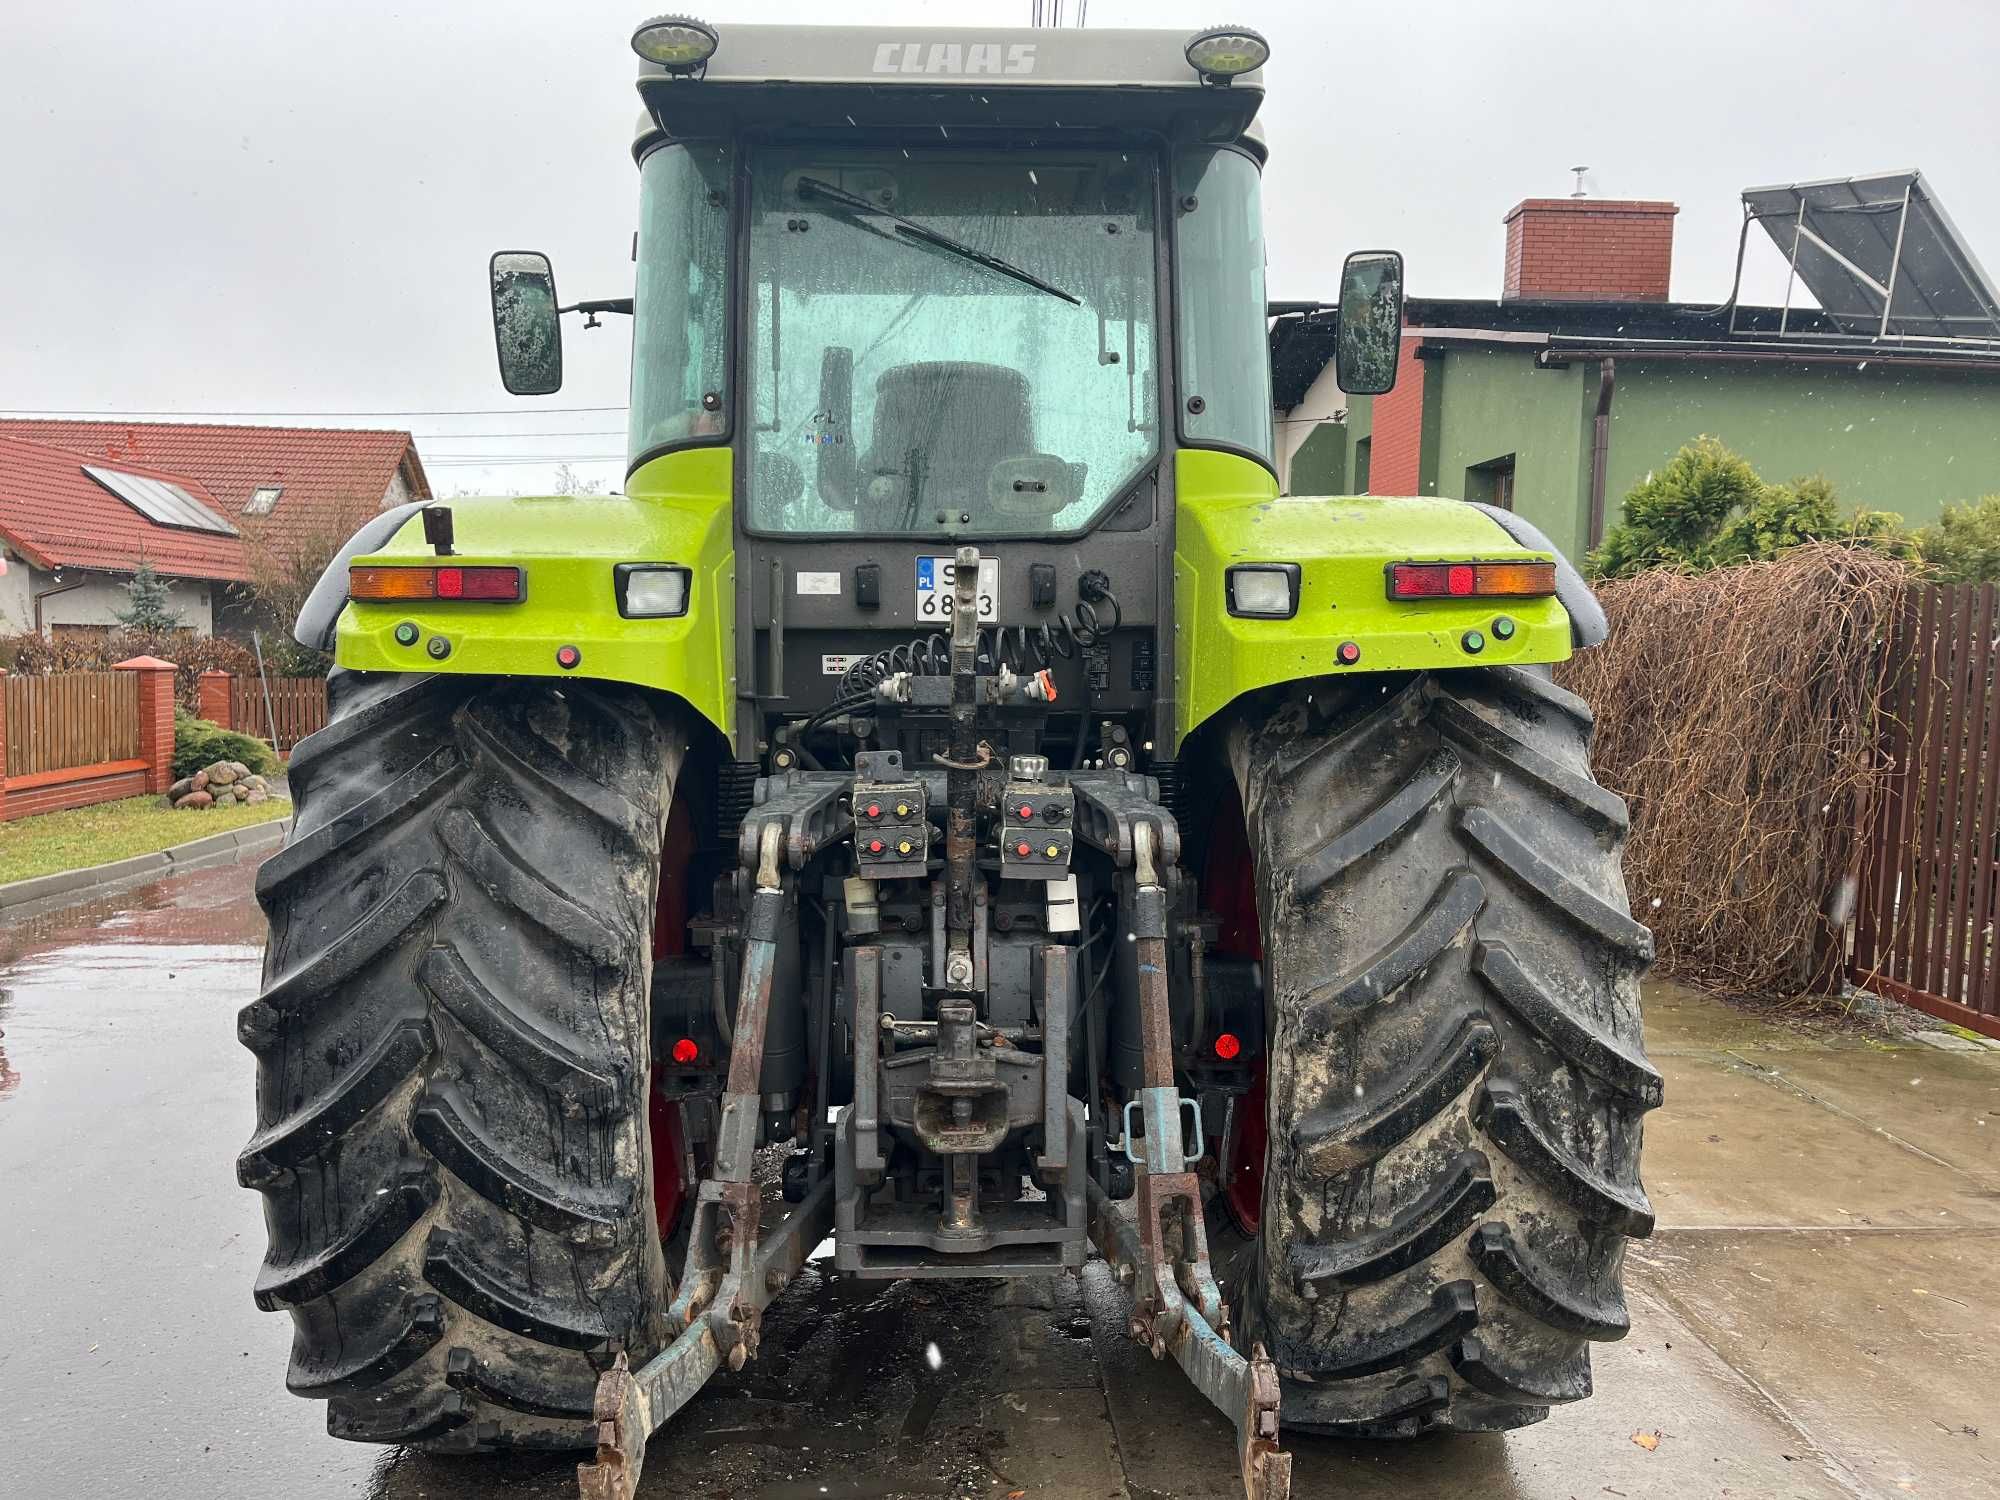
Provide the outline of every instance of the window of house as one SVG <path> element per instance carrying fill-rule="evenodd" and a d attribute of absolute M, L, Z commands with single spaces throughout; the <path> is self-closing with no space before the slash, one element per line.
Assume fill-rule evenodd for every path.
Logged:
<path fill-rule="evenodd" d="M 1359 439 L 1354 446 L 1354 467 L 1352 492 L 1358 495 L 1370 493 L 1370 474 L 1372 450 L 1372 437 Z"/>
<path fill-rule="evenodd" d="M 243 514 L 263 516 L 270 514 L 282 493 L 282 486 L 262 486 L 257 488 L 243 508 Z"/>
<path fill-rule="evenodd" d="M 1515 455 L 1511 453 L 1468 468 L 1465 472 L 1464 499 L 1486 504 L 1510 511 L 1514 508 Z"/>

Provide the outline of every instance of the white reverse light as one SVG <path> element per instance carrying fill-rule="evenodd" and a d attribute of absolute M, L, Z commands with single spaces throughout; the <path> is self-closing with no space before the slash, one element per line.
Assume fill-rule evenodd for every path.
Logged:
<path fill-rule="evenodd" d="M 1259 33 L 1246 27 L 1226 26 L 1211 29 L 1197 34 L 1186 44 L 1185 55 L 1190 65 L 1207 80 L 1222 83 L 1262 67 L 1270 56 L 1270 45 Z"/>
<path fill-rule="evenodd" d="M 617 599 L 620 615 L 627 618 L 679 617 L 687 613 L 689 599 L 690 571 L 679 566 L 644 564 L 620 564 L 615 571 Z"/>
<path fill-rule="evenodd" d="M 1226 575 L 1228 613 L 1232 616 L 1281 619 L 1293 617 L 1297 612 L 1300 575 L 1299 565 L 1287 563 L 1267 563 L 1236 566 L 1228 569 Z"/>
<path fill-rule="evenodd" d="M 670 15 L 647 20 L 635 32 L 631 40 L 632 49 L 643 59 L 656 64 L 671 72 L 692 72 L 702 67 L 716 51 L 719 40 L 716 30 L 703 22 L 689 17 Z"/>

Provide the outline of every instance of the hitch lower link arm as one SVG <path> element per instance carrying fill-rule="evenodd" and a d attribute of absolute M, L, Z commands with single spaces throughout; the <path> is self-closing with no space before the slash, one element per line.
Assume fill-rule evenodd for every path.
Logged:
<path fill-rule="evenodd" d="M 598 1443 L 594 1461 L 577 1467 L 581 1500 L 634 1500 L 648 1438 L 695 1395 L 724 1362 L 736 1370 L 757 1353 L 762 1311 L 803 1266 L 811 1248 L 831 1230 L 834 1178 L 826 1175 L 761 1243 L 759 1188 L 753 1176 L 763 1052 L 774 979 L 779 925 L 790 891 L 789 878 L 778 869 L 784 825 L 774 818 L 759 829 L 756 881 L 749 911 L 730 1067 L 723 1099 L 712 1174 L 699 1185 L 684 1273 L 667 1317 L 669 1326 L 683 1330 L 673 1342 L 636 1372 L 623 1351 L 600 1379 L 593 1400 Z"/>
<path fill-rule="evenodd" d="M 1259 1343 L 1246 1358 L 1229 1343 L 1228 1309 L 1213 1276 L 1205 1234 L 1199 1179 L 1191 1168 L 1201 1155 L 1186 1156 L 1182 1130 L 1184 1107 L 1174 1077 L 1166 953 L 1166 897 L 1156 866 L 1156 829 L 1149 820 L 1133 825 L 1136 886 L 1134 933 L 1142 1040 L 1142 1086 L 1134 1102 L 1143 1119 L 1143 1137 L 1135 1154 L 1127 1109 L 1126 1151 L 1136 1164 L 1136 1225 L 1091 1181 L 1089 1189 L 1093 1238 L 1122 1281 L 1134 1285 L 1132 1336 L 1158 1359 L 1170 1354 L 1202 1393 L 1237 1426 L 1239 1468 L 1247 1500 L 1289 1500 L 1292 1457 L 1279 1449 L 1280 1386 L 1276 1366 Z"/>

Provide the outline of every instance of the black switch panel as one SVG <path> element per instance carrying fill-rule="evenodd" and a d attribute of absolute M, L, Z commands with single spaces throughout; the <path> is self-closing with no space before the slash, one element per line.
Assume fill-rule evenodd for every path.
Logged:
<path fill-rule="evenodd" d="M 857 608 L 878 609 L 881 605 L 881 567 L 879 563 L 870 562 L 855 565 L 855 597 Z"/>
<path fill-rule="evenodd" d="M 1054 565 L 1046 563 L 1031 563 L 1029 570 L 1032 606 L 1038 609 L 1053 609 L 1056 604 L 1056 571 Z"/>

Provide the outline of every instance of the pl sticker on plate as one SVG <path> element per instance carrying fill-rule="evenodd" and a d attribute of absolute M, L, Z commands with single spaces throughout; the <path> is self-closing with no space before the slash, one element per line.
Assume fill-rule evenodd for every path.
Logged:
<path fill-rule="evenodd" d="M 919 621 L 949 619 L 954 609 L 956 567 L 954 558 L 947 556 L 920 557 L 915 559 L 916 575 L 916 610 Z M 999 561 L 993 558 L 983 558 L 979 565 L 977 585 L 978 619 L 989 622 L 996 617 L 999 582 Z"/>

